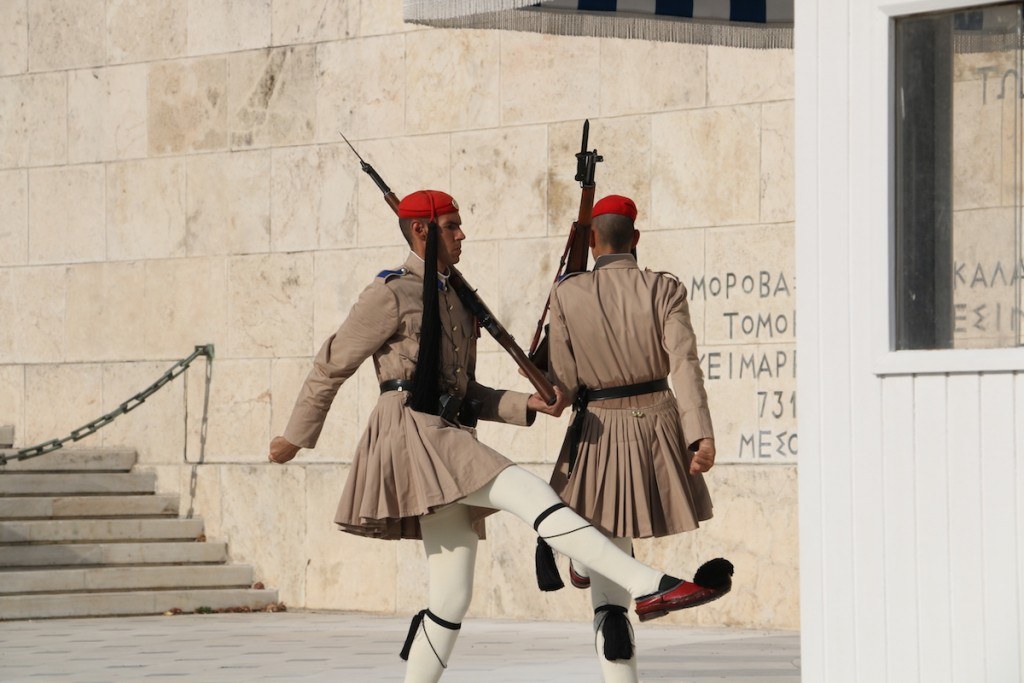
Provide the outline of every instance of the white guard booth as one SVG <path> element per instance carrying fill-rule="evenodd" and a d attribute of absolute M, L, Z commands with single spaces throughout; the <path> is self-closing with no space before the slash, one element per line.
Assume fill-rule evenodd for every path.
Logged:
<path fill-rule="evenodd" d="M 1021 146 L 1021 4 L 981 7 L 951 1 L 797 0 L 795 7 L 797 264 L 800 460 L 801 623 L 803 680 L 816 682 L 1021 681 L 1024 566 L 1024 351 L 1021 346 Z"/>

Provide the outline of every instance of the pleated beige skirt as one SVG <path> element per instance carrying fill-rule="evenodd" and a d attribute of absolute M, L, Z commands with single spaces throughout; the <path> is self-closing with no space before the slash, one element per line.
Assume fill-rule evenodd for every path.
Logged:
<path fill-rule="evenodd" d="M 513 463 L 501 454 L 477 440 L 475 430 L 446 422 L 439 417 L 415 411 L 405 406 L 406 393 L 388 392 L 380 397 L 360 442 L 338 506 L 335 521 L 342 530 L 355 534 L 385 539 L 421 538 L 419 518 L 442 506 L 455 502 L 489 483 L 500 472 Z M 470 515 L 478 534 L 483 538 L 483 518 L 495 511 L 487 508 L 470 507 Z"/>
<path fill-rule="evenodd" d="M 607 402 L 592 402 L 584 420 L 577 458 L 572 474 L 568 475 L 568 442 L 564 442 L 550 482 L 566 503 L 604 532 L 616 537 L 633 538 L 659 537 L 692 530 L 712 516 L 712 502 L 702 474 L 689 475 L 691 455 L 685 445 L 675 399 L 668 391 L 638 398 L 656 401 L 651 404 L 625 408 L 600 407 Z"/>

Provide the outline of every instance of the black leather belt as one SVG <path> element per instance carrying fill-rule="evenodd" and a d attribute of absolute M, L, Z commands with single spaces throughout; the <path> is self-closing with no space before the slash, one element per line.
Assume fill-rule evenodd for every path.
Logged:
<path fill-rule="evenodd" d="M 380 383 L 380 392 L 383 393 L 390 391 L 411 391 L 413 387 L 413 383 L 412 380 L 398 379 L 393 379 Z"/>
<path fill-rule="evenodd" d="M 583 423 L 586 415 L 589 402 L 637 396 L 668 390 L 669 386 L 667 378 L 661 378 L 655 380 L 609 388 L 591 390 L 584 386 L 579 387 L 574 404 L 575 416 L 567 431 L 569 444 L 568 463 L 570 476 L 577 458 Z"/>
<path fill-rule="evenodd" d="M 476 427 L 478 420 L 478 404 L 474 401 L 465 400 L 461 397 L 448 394 L 441 394 L 437 410 L 432 413 L 450 422 L 454 422 L 471 428 Z M 391 391 L 410 392 L 413 387 L 413 380 L 395 379 L 382 382 L 379 386 L 382 394 Z"/>
<path fill-rule="evenodd" d="M 586 400 L 591 401 L 595 401 L 636 396 L 655 392 L 668 390 L 669 386 L 667 378 L 660 379 L 634 384 L 602 389 L 586 390 Z"/>

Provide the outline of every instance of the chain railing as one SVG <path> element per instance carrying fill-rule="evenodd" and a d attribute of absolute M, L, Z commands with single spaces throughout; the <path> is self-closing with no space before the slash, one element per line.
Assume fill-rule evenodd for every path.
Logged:
<path fill-rule="evenodd" d="M 67 442 L 75 442 L 92 434 L 118 417 L 131 411 L 143 404 L 148 398 L 174 379 L 186 371 L 192 362 L 202 356 L 206 357 L 208 366 L 214 358 L 214 344 L 196 346 L 193 353 L 177 362 L 151 385 L 119 405 L 116 409 L 74 430 L 64 438 L 51 440 L 7 454 L 0 452 L 0 467 L 12 460 L 23 460 L 43 455 L 61 449 Z"/>

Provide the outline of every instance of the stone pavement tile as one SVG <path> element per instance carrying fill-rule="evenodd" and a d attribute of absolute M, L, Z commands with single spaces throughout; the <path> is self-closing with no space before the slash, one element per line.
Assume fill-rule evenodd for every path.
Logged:
<path fill-rule="evenodd" d="M 396 656 L 408 627 L 408 619 L 348 613 L 291 612 L 282 614 L 244 614 L 0 622 L 0 642 L 4 643 L 0 664 L 0 680 L 15 682 L 94 683 L 116 681 L 186 680 L 192 683 L 229 683 L 257 681 L 285 681 L 346 683 L 401 682 L 405 664 Z M 592 682 L 600 679 L 589 623 L 562 623 L 482 620 L 467 620 L 444 683 L 519 683 L 523 681 Z M 793 683 L 799 682 L 799 634 L 728 629 L 694 629 L 637 625 L 641 680 L 704 683 L 724 680 Z"/>

